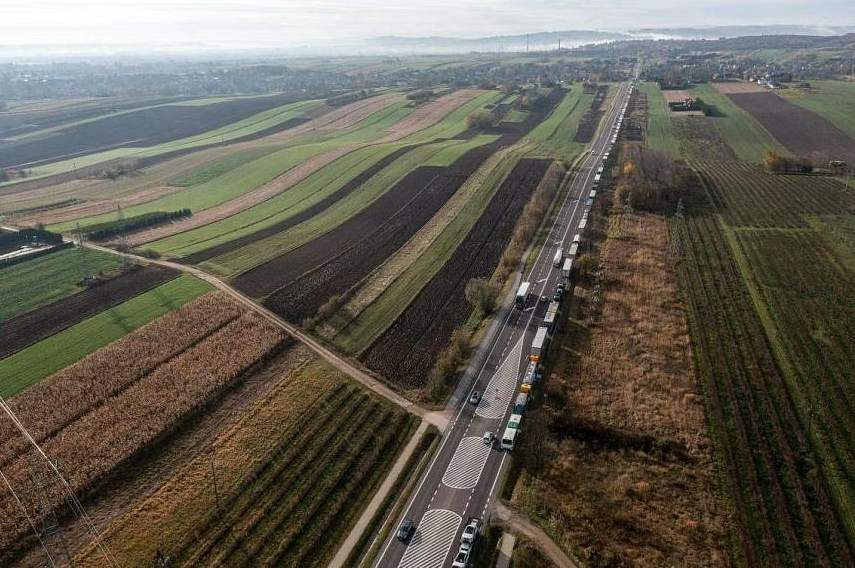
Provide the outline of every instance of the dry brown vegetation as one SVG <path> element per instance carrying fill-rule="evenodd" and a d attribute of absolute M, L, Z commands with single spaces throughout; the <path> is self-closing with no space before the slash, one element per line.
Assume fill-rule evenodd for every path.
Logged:
<path fill-rule="evenodd" d="M 679 301 L 677 285 L 668 263 L 668 235 L 665 219 L 642 213 L 614 213 L 608 220 L 608 237 L 601 249 L 599 279 L 577 284 L 571 318 L 565 322 L 552 354 L 555 363 L 545 379 L 546 403 L 529 417 L 546 416 L 557 441 L 540 448 L 531 435 L 523 439 L 524 466 L 513 493 L 513 503 L 538 519 L 566 550 L 571 550 L 590 566 L 643 566 L 658 565 L 727 566 L 725 515 L 719 500 L 701 400 L 697 393 L 685 313 Z M 578 322 L 580 297 L 587 310 L 595 310 L 594 325 L 588 329 Z"/>
<path fill-rule="evenodd" d="M 368 394 L 321 360 L 314 359 L 283 377 L 242 417 L 146 499 L 114 522 L 104 535 L 113 554 L 125 565 L 148 566 L 159 550 L 170 557 L 174 566 L 320 566 L 329 561 L 365 502 L 373 492 L 403 442 L 410 436 L 417 420 L 403 410 Z M 101 566 L 97 551 L 90 547 L 76 556 L 77 565 Z M 215 474 L 218 492 L 211 491 Z"/>
<path fill-rule="evenodd" d="M 502 256 L 500 265 L 494 276 L 503 283 L 515 268 L 516 269 L 529 243 L 542 222 L 548 208 L 560 186 L 566 172 L 566 167 L 562 162 L 556 161 L 550 165 L 522 214 L 509 244 Z"/>
<path fill-rule="evenodd" d="M 231 382 L 281 345 L 284 337 L 280 330 L 256 314 L 246 312 L 233 301 L 219 294 L 211 294 L 186 306 L 172 315 L 160 319 L 98 351 L 46 381 L 45 386 L 37 391 L 28 391 L 12 401 L 25 425 L 32 425 L 35 437 L 48 457 L 58 461 L 73 490 L 84 495 L 117 466 L 149 447 Z M 28 454 L 19 435 L 3 447 L 4 472 L 16 487 L 27 487 Z M 12 549 L 12 543 L 21 544 L 21 537 L 29 532 L 20 511 L 5 492 L 2 505 L 3 529 L 0 538 L 4 549 Z M 36 519 L 36 503 L 25 502 Z"/>

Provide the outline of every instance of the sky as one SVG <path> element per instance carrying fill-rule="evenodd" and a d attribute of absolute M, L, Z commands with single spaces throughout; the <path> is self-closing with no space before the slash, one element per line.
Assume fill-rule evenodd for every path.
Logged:
<path fill-rule="evenodd" d="M 120 45 L 170 45 L 192 43 L 237 44 L 249 46 L 310 45 L 326 41 L 387 35 L 473 37 L 577 29 L 600 30 L 622 30 L 631 28 L 763 24 L 855 25 L 855 0 L 706 0 L 696 3 L 656 0 L 445 0 L 0 0 L 0 45 L 36 44 L 66 46 L 97 44 Z"/>

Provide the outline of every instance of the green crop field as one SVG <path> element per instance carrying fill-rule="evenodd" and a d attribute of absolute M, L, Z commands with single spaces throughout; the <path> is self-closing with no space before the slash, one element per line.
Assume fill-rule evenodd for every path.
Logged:
<path fill-rule="evenodd" d="M 812 88 L 811 93 L 804 96 L 792 97 L 786 97 L 793 103 L 815 112 L 833 123 L 846 133 L 849 137 L 855 140 L 855 83 L 840 81 L 811 81 Z"/>
<path fill-rule="evenodd" d="M 691 93 L 695 98 L 699 98 L 716 108 L 716 113 L 713 119 L 726 142 L 741 160 L 750 163 L 762 163 L 764 155 L 767 150 L 773 150 L 782 155 L 786 155 L 790 153 L 768 133 L 751 115 L 736 105 L 725 95 L 716 90 L 711 84 L 693 86 Z"/>
<path fill-rule="evenodd" d="M 562 100 L 546 120 L 537 125 L 525 138 L 533 140 L 539 140 L 543 141 L 549 139 L 577 106 L 582 96 L 582 88 L 577 86 L 568 90 Z M 575 128 L 573 130 L 575 134 Z"/>
<path fill-rule="evenodd" d="M 846 242 L 852 199 L 838 179 L 819 176 L 773 175 L 735 156 L 742 144 L 757 144 L 758 136 L 750 127 L 722 129 L 722 118 L 688 117 L 678 122 L 678 137 L 710 198 L 715 214 L 695 213 L 696 217 L 674 229 L 687 261 L 681 269 L 689 299 L 700 376 L 706 383 L 711 427 L 720 439 L 729 492 L 740 520 L 736 526 L 737 552 L 745 565 L 778 565 L 799 557 L 808 565 L 820 557 L 829 557 L 828 565 L 844 565 L 855 547 L 855 491 L 850 483 L 840 481 L 855 477 L 852 461 L 846 457 L 853 452 L 851 397 L 853 351 L 850 344 L 855 318 L 855 302 L 846 291 L 855 285 L 855 253 Z M 774 533 L 775 547 L 756 546 Z"/>
<path fill-rule="evenodd" d="M 0 360 L 0 396 L 8 398 L 61 369 L 162 315 L 180 307 L 189 301 L 211 290 L 210 285 L 190 275 L 184 275 L 116 306 Z"/>
<path fill-rule="evenodd" d="M 645 141 L 648 147 L 654 150 L 666 151 L 675 157 L 679 156 L 678 148 L 671 131 L 671 125 L 665 100 L 658 85 L 650 82 L 640 82 L 637 89 L 647 96 L 647 131 L 645 135 Z"/>
<path fill-rule="evenodd" d="M 541 143 L 529 153 L 529 157 L 551 157 L 571 161 L 585 149 L 586 144 L 574 141 L 581 119 L 585 112 L 590 106 L 594 98 L 594 94 L 583 94 L 581 88 L 575 88 L 567 92 L 564 99 L 547 119 L 533 130 L 526 138 L 532 140 L 537 140 Z"/>
<path fill-rule="evenodd" d="M 439 138 L 450 138 L 466 130 L 464 118 L 493 93 L 489 91 L 457 109 L 436 124 L 394 143 L 366 147 L 358 149 L 332 162 L 281 194 L 260 204 L 215 223 L 150 243 L 146 246 L 164 254 L 178 257 L 188 255 L 257 231 L 293 216 L 318 202 L 339 189 L 352 178 L 404 145 L 423 142 Z M 401 110 L 407 110 L 402 107 L 395 110 L 384 109 L 371 117 L 383 114 L 378 120 L 372 120 L 361 128 L 352 127 L 345 130 L 341 138 L 337 138 L 336 142 L 357 143 L 360 137 L 374 138 L 383 130 L 391 126 L 390 117 L 398 117 Z M 450 160 L 470 146 L 463 146 L 458 142 L 448 142 L 449 148 L 438 160 Z M 480 137 L 468 144 L 478 145 L 490 142 L 489 137 Z"/>
<path fill-rule="evenodd" d="M 422 165 L 437 153 L 447 147 L 453 147 L 459 141 L 452 140 L 419 147 L 406 153 L 391 164 L 373 176 L 357 190 L 337 202 L 320 214 L 288 230 L 252 243 L 239 249 L 224 254 L 202 263 L 203 267 L 217 274 L 230 277 L 242 272 L 296 248 L 318 237 L 339 225 L 366 207 L 388 190 L 391 186 L 418 166 Z M 489 141 L 482 138 L 481 143 Z"/>
<path fill-rule="evenodd" d="M 0 269 L 0 321 L 4 321 L 85 289 L 77 284 L 86 276 L 119 269 L 122 260 L 117 256 L 88 249 L 67 249 L 25 262 Z"/>
<path fill-rule="evenodd" d="M 312 100 L 293 103 L 262 112 L 232 124 L 201 134 L 144 148 L 124 147 L 57 162 L 39 167 L 33 172 L 32 179 L 70 171 L 115 159 L 154 156 L 174 151 L 193 148 L 217 142 L 223 142 L 249 135 L 274 127 L 293 118 L 301 116 L 306 112 L 325 103 L 319 100 Z"/>
<path fill-rule="evenodd" d="M 447 145 L 425 161 L 422 165 L 427 166 L 431 166 L 446 167 L 450 165 L 464 154 L 470 150 L 493 142 L 501 137 L 498 135 L 488 135 L 482 134 L 476 136 L 469 140 L 463 140 Z"/>
<path fill-rule="evenodd" d="M 185 187 L 190 187 L 203 184 L 227 173 L 243 165 L 265 156 L 277 150 L 276 146 L 269 146 L 240 152 L 229 156 L 212 164 L 205 166 L 171 181 L 170 185 Z"/>

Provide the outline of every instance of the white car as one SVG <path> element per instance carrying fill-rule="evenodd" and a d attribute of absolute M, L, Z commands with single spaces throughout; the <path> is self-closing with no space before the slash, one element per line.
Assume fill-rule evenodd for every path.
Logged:
<path fill-rule="evenodd" d="M 462 543 L 474 543 L 476 537 L 477 537 L 480 526 L 480 521 L 476 518 L 470 518 L 461 535 L 460 539 Z"/>
<path fill-rule="evenodd" d="M 496 437 L 494 433 L 490 431 L 486 431 L 483 435 L 482 437 L 482 441 L 483 441 L 485 445 L 492 445 Z"/>
<path fill-rule="evenodd" d="M 467 568 L 469 564 L 469 558 L 470 554 L 469 549 L 465 549 L 465 550 L 461 547 L 456 556 L 452 564 L 452 568 Z"/>

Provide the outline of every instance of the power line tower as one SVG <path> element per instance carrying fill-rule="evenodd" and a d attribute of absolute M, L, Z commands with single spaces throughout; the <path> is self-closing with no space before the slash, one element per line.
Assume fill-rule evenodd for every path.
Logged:
<path fill-rule="evenodd" d="M 75 231 L 77 237 L 78 257 L 80 268 L 82 274 L 81 279 L 84 284 L 87 285 L 94 280 L 94 278 L 89 261 L 89 257 L 85 245 L 84 234 L 78 222 Z"/>
<path fill-rule="evenodd" d="M 103 565 L 111 568 L 119 565 L 67 481 L 58 468 L 58 463 L 50 460 L 4 399 L 0 396 L 0 419 L 11 421 L 17 434 L 23 438 L 29 470 L 9 479 L 0 469 L 0 476 L 39 542 L 50 567 L 65 564 L 73 568 L 74 564 L 56 511 L 60 508 L 70 513 L 90 540 Z M 31 485 L 22 491 L 16 491 L 16 487 Z"/>
<path fill-rule="evenodd" d="M 29 473 L 32 486 L 30 492 L 37 508 L 37 513 L 39 537 L 45 554 L 51 566 L 64 562 L 73 567 L 73 562 L 57 516 L 51 501 L 51 495 L 56 494 L 58 482 L 47 469 L 46 464 L 34 451 L 28 450 Z"/>
<path fill-rule="evenodd" d="M 125 254 L 130 248 L 127 242 L 126 229 L 126 219 L 123 211 L 121 205 L 117 205 L 117 217 L 118 239 L 117 250 Z M 131 266 L 132 262 L 130 258 L 122 254 L 122 269 L 123 271 L 127 269 Z"/>

